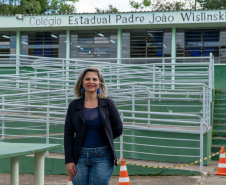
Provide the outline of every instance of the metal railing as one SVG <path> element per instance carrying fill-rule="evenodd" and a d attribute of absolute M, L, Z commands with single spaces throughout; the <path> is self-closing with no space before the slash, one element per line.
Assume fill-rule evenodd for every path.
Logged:
<path fill-rule="evenodd" d="M 38 141 L 49 143 L 62 143 L 64 121 L 68 103 L 75 97 L 71 91 L 78 76 L 83 69 L 88 66 L 96 66 L 101 68 L 109 91 L 109 97 L 114 100 L 120 112 L 126 130 L 141 130 L 196 134 L 200 134 L 200 139 L 194 140 L 201 145 L 197 147 L 178 146 L 177 148 L 186 148 L 194 150 L 200 150 L 199 155 L 187 156 L 197 158 L 203 156 L 203 134 L 205 134 L 211 124 L 210 116 L 211 112 L 210 104 L 212 100 L 213 76 L 213 56 L 200 58 L 196 57 L 202 62 L 196 63 L 192 62 L 193 58 L 178 58 L 144 59 L 139 60 L 141 65 L 135 65 L 138 61 L 138 59 L 97 59 L 88 60 L 80 59 L 64 59 L 42 58 L 29 56 L 15 55 L 5 59 L 0 58 L 0 72 L 5 74 L 0 75 L 0 84 L 1 92 L 0 99 L 1 133 L 0 135 L 2 140 L 6 140 L 29 139 L 29 143 Z M 122 151 L 128 153 L 146 153 L 139 151 L 135 151 L 136 147 L 129 150 L 125 150 L 131 143 L 122 141 L 118 144 L 126 147 L 123 150 L 120 146 L 120 152 L 122 157 Z M 175 146 L 161 146 L 132 142 L 135 146 L 175 148 Z M 138 136 L 133 134 L 124 134 L 121 140 L 125 137 L 131 137 L 132 141 L 136 138 L 142 137 L 151 138 L 148 136 Z M 146 152 L 148 155 L 157 155 L 157 153 Z M 172 138 L 170 139 L 183 141 L 183 139 Z M 170 156 L 170 154 L 159 153 L 159 155 L 166 155 Z M 179 63 L 168 63 L 173 60 Z M 179 157 L 186 157 L 185 154 Z M 116 64 L 120 60 L 121 64 Z"/>

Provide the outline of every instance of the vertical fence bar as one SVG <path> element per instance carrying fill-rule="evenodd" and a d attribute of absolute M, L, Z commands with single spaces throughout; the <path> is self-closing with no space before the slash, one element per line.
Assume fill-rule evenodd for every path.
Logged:
<path fill-rule="evenodd" d="M 133 83 L 132 88 L 132 111 L 135 111 L 135 86 Z M 134 141 L 134 137 L 133 137 L 135 133 L 133 129 L 132 132 L 132 143 L 136 142 Z M 134 127 L 135 123 L 135 120 L 132 120 L 132 124 Z M 132 145 L 132 151 L 136 150 L 135 149 L 134 145 Z M 133 119 L 135 116 L 135 115 L 133 112 L 132 115 Z M 134 157 L 134 152 L 132 152 L 132 157 Z"/>
<path fill-rule="evenodd" d="M 120 162 L 122 160 L 123 156 L 123 132 L 122 135 L 120 137 Z"/>
<path fill-rule="evenodd" d="M 50 75 L 48 71 L 47 76 L 47 85 L 48 89 L 46 90 L 48 90 L 47 97 L 47 104 L 49 107 L 50 103 L 50 95 L 49 97 L 50 89 Z"/>
<path fill-rule="evenodd" d="M 34 73 L 35 77 L 34 81 L 35 83 L 35 88 L 37 88 L 37 80 L 36 82 L 37 76 L 37 58 L 34 63 L 35 63 L 34 70 L 35 75 Z"/>
<path fill-rule="evenodd" d="M 19 57 L 21 56 L 17 55 L 16 56 L 16 74 L 17 78 L 16 83 L 16 88 L 19 88 L 19 81 L 18 83 L 19 79 L 20 73 L 19 75 L 20 71 L 20 58 Z"/>
<path fill-rule="evenodd" d="M 148 113 L 152 110 L 150 110 L 151 102 L 151 95 L 149 91 L 148 94 L 148 103 L 147 104 L 148 108 L 147 106 L 148 116 L 148 127 L 150 127 L 150 113 Z"/>
<path fill-rule="evenodd" d="M 62 60 L 62 77 L 60 78 L 64 79 L 65 75 L 64 72 L 65 74 L 65 62 L 66 61 Z M 62 89 L 64 89 L 64 83 L 62 83 Z"/>
<path fill-rule="evenodd" d="M 28 78 L 28 96 L 27 94 L 28 98 L 27 102 L 28 100 L 28 105 L 30 105 L 30 99 L 31 101 L 30 94 L 31 90 L 30 83 L 30 78 Z M 30 118 L 30 108 L 28 108 L 28 115 Z"/>
<path fill-rule="evenodd" d="M 155 75 L 155 64 L 153 64 L 153 85 L 154 83 L 153 88 L 153 93 L 155 96 L 155 81 L 156 83 L 155 77 L 156 73 Z"/>
<path fill-rule="evenodd" d="M 47 108 L 46 123 L 46 144 L 49 144 L 49 133 L 50 127 L 49 129 L 50 123 L 49 125 L 50 115 L 50 109 L 48 106 Z M 49 151 L 46 151 L 46 156 L 50 155 L 49 154 Z"/>
<path fill-rule="evenodd" d="M 5 120 L 4 122 L 5 116 L 4 118 L 5 114 L 5 107 L 6 106 L 2 105 L 2 140 L 1 138 L 2 142 L 5 138 Z M 6 97 L 2 96 L 2 101 L 3 105 L 5 102 L 5 98 Z"/>
<path fill-rule="evenodd" d="M 163 85 L 162 89 L 165 89 L 165 84 L 164 86 L 165 78 L 165 64 L 164 66 L 165 62 L 165 58 L 163 58 L 163 62 L 162 71 L 162 80 L 163 78 L 162 83 L 163 83 L 162 87 Z"/>
<path fill-rule="evenodd" d="M 122 160 L 123 156 L 123 132 L 122 135 L 120 137 L 120 162 Z M 121 112 L 121 116 L 122 124 L 124 120 L 123 119 L 123 112 Z"/>
<path fill-rule="evenodd" d="M 203 120 L 201 117 L 200 122 L 200 161 L 201 159 L 200 164 L 200 170 L 202 173 L 203 169 L 203 159 L 202 161 L 203 157 Z"/>
<path fill-rule="evenodd" d="M 210 52 L 209 61 L 210 59 L 209 64 L 209 73 L 208 76 L 209 80 L 208 84 L 209 82 L 208 86 L 209 86 L 211 90 L 210 95 L 210 100 L 212 103 L 212 91 L 214 88 L 214 75 L 213 77 L 214 73 L 213 71 L 214 69 L 214 65 L 213 60 L 214 60 L 212 52 L 211 54 Z"/>
<path fill-rule="evenodd" d="M 206 104 L 205 106 L 206 102 L 206 98 L 205 85 L 202 86 L 203 93 L 202 97 L 203 95 L 203 107 L 202 105 L 203 109 L 203 120 L 205 123 L 206 120 L 206 116 L 205 118 L 206 114 Z"/>

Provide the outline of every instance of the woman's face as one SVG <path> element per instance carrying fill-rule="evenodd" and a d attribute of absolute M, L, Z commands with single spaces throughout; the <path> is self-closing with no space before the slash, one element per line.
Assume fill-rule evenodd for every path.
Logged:
<path fill-rule="evenodd" d="M 98 76 L 96 72 L 87 72 L 85 76 L 84 77 L 83 82 L 83 86 L 85 90 L 85 92 L 97 92 L 97 90 L 99 87 L 100 82 Z"/>

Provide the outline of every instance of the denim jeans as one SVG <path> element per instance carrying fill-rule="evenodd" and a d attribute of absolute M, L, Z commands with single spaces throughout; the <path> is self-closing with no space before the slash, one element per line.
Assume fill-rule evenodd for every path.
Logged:
<path fill-rule="evenodd" d="M 80 156 L 75 168 L 76 168 L 75 176 L 71 178 L 73 185 L 108 185 L 110 179 L 113 173 L 115 167 L 114 164 L 114 159 L 112 151 L 110 146 L 102 146 L 104 147 L 88 148 L 84 148 L 84 147 L 81 149 Z"/>

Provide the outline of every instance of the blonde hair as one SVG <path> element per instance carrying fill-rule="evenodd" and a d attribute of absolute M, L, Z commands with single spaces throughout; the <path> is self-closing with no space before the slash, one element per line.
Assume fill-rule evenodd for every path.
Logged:
<path fill-rule="evenodd" d="M 83 80 L 87 72 L 96 72 L 98 76 L 100 83 L 99 90 L 100 88 L 101 92 L 102 93 L 98 94 L 99 97 L 104 99 L 105 98 L 107 97 L 107 87 L 106 87 L 104 79 L 100 69 L 96 67 L 87 67 L 80 75 L 78 78 L 76 83 L 74 87 L 74 93 L 78 99 L 79 98 L 80 98 L 84 96 L 84 94 L 82 92 L 83 84 Z"/>

